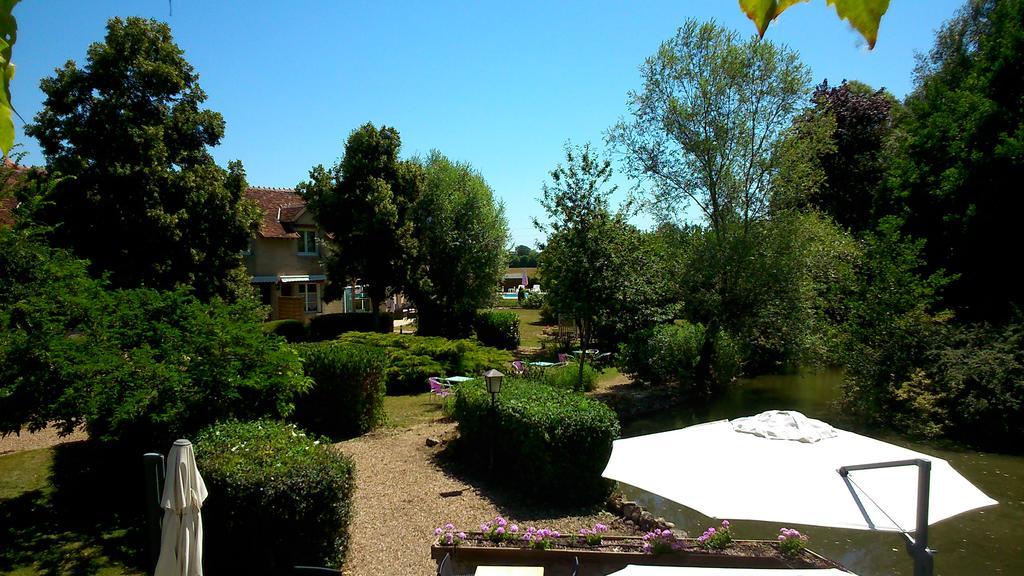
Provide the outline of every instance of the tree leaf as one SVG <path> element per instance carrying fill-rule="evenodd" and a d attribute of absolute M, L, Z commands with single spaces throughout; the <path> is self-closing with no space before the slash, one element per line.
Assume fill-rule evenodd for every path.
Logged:
<path fill-rule="evenodd" d="M 10 82 L 15 72 L 15 67 L 11 62 L 12 49 L 17 37 L 17 23 L 12 13 L 13 9 L 20 0 L 0 0 L 0 149 L 5 157 L 13 147 L 14 141 L 14 127 L 12 117 L 13 108 L 11 104 Z"/>
<path fill-rule="evenodd" d="M 840 18 L 847 20 L 853 27 L 859 31 L 868 43 L 870 48 L 874 47 L 881 18 L 887 10 L 889 5 L 889 0 L 826 0 L 827 4 L 834 6 Z M 739 4 L 744 13 L 755 23 L 760 36 L 763 36 L 770 22 L 776 18 L 786 9 L 799 2 L 805 2 L 809 0 L 739 0 Z"/>
<path fill-rule="evenodd" d="M 809 0 L 739 0 L 740 7 L 744 12 L 755 24 L 761 37 L 763 36 L 768 27 L 769 23 L 773 20 L 787 8 L 799 2 L 806 2 Z"/>
<path fill-rule="evenodd" d="M 873 49 L 876 42 L 881 18 L 889 7 L 889 0 L 827 0 L 828 4 L 834 6 L 839 17 L 848 21 L 853 27 L 859 31 L 868 43 L 869 47 Z"/>

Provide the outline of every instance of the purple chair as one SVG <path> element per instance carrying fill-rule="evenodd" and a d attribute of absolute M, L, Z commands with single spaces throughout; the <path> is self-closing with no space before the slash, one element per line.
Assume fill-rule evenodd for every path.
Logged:
<path fill-rule="evenodd" d="M 574 357 L 566 353 L 558 353 L 558 362 L 564 364 L 575 361 Z"/>
<path fill-rule="evenodd" d="M 431 392 L 441 398 L 447 397 L 451 392 L 448 388 L 443 385 L 438 378 L 433 376 L 428 378 L 428 382 L 431 388 Z"/>
<path fill-rule="evenodd" d="M 524 363 L 520 360 L 516 360 L 512 362 L 513 370 L 516 376 L 521 376 L 526 373 L 526 367 Z"/>

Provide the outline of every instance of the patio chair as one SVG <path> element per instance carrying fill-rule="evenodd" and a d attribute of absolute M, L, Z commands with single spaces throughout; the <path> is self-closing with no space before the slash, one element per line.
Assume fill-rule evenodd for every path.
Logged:
<path fill-rule="evenodd" d="M 441 398 L 444 398 L 451 394 L 450 389 L 444 386 L 437 377 L 432 376 L 428 378 L 428 382 L 432 393 Z"/>
<path fill-rule="evenodd" d="M 577 360 L 572 355 L 565 353 L 558 353 L 558 362 L 562 364 L 566 364 L 570 362 L 574 362 Z"/>
<path fill-rule="evenodd" d="M 526 372 L 526 367 L 522 360 L 516 360 L 511 363 L 512 365 L 514 374 L 518 376 L 523 376 Z"/>
<path fill-rule="evenodd" d="M 443 558 L 441 562 L 438 566 L 437 572 L 437 576 L 454 576 L 453 569 L 451 563 L 450 554 L 446 553 L 445 557 Z"/>
<path fill-rule="evenodd" d="M 606 352 L 600 354 L 593 358 L 592 364 L 597 367 L 602 368 L 610 362 L 612 354 L 611 352 Z"/>
<path fill-rule="evenodd" d="M 579 570 L 579 562 L 578 557 L 574 556 L 573 567 L 571 574 L 571 576 L 578 576 Z"/>

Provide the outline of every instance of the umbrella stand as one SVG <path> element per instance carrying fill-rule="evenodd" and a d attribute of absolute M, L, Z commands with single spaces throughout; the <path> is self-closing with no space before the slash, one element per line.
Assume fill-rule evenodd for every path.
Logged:
<path fill-rule="evenodd" d="M 854 465 L 840 467 L 837 472 L 849 483 L 853 482 L 848 476 L 849 472 L 856 471 L 908 466 L 918 466 L 918 487 L 916 511 L 916 526 L 913 537 L 905 531 L 900 532 L 906 541 L 907 551 L 914 560 L 914 576 L 932 576 L 934 568 L 934 552 L 928 548 L 928 513 L 930 493 L 930 484 L 931 462 L 923 459 L 906 460 Z"/>

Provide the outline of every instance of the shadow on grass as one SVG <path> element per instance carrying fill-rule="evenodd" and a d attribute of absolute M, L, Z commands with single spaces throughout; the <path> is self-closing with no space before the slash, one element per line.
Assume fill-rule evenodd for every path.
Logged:
<path fill-rule="evenodd" d="M 141 484 L 141 457 L 133 461 L 87 442 L 75 442 L 54 447 L 49 482 L 42 488 L 27 491 L 0 501 L 0 572 L 7 572 L 17 568 L 34 567 L 37 573 L 51 575 L 131 574 L 143 574 L 147 567 L 142 527 Z"/>
<path fill-rule="evenodd" d="M 464 459 L 459 457 L 460 448 L 457 441 L 447 443 L 444 448 L 432 455 L 433 462 L 451 476 L 470 486 L 481 496 L 489 500 L 498 508 L 501 515 L 510 517 L 522 522 L 541 521 L 562 517 L 587 516 L 599 513 L 605 509 L 604 501 L 586 505 L 567 505 L 538 500 L 499 483 L 482 467 L 466 463 Z M 458 496 L 457 492 L 450 496 Z"/>

